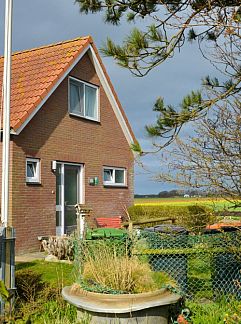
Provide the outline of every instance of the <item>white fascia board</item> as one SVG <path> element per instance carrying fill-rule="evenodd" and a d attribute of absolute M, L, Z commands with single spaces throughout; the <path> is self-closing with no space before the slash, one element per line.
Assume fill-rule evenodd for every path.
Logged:
<path fill-rule="evenodd" d="M 97 74 L 100 80 L 108 99 L 110 102 L 117 119 L 126 138 L 129 145 L 133 144 L 134 141 L 124 118 L 119 107 L 114 95 L 107 80 L 104 72 L 96 55 L 94 49 L 90 45 L 90 50 L 91 54 L 92 62 L 95 68 Z"/>
<path fill-rule="evenodd" d="M 11 131 L 11 134 L 15 135 L 19 135 L 21 132 L 30 121 L 36 114 L 41 108 L 43 105 L 53 93 L 61 83 L 68 75 L 71 71 L 90 48 L 90 45 L 88 45 L 80 54 L 69 68 L 68 68 L 60 79 L 58 79 L 57 83 L 56 83 L 46 96 L 34 110 L 19 128 L 15 131 Z"/>

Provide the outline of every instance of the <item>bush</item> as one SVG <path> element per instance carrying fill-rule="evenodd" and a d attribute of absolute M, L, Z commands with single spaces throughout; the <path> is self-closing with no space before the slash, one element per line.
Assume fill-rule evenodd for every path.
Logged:
<path fill-rule="evenodd" d="M 167 206 L 157 205 L 153 206 L 143 205 L 137 205 L 135 206 L 131 206 L 128 210 L 130 217 L 132 221 L 142 221 L 150 219 L 171 218 L 175 218 L 175 223 L 184 227 L 191 231 L 198 232 L 207 225 L 213 223 L 216 218 L 212 211 L 212 209 L 205 206 L 200 205 L 180 206 Z M 152 221 L 152 222 L 146 224 L 141 226 L 142 228 L 156 225 L 157 223 Z"/>
<path fill-rule="evenodd" d="M 17 294 L 20 300 L 26 302 L 31 302 L 36 300 L 39 296 L 45 287 L 46 285 L 42 280 L 42 275 L 28 269 L 23 269 L 25 270 L 20 270 L 16 271 L 15 280 L 16 282 Z"/>
<path fill-rule="evenodd" d="M 187 206 L 188 212 L 177 218 L 177 223 L 185 227 L 191 231 L 196 232 L 200 232 L 201 229 L 206 227 L 206 226 L 215 222 L 216 218 L 211 209 L 205 206 L 193 205 L 191 206 Z"/>
<path fill-rule="evenodd" d="M 71 236 L 61 237 L 56 236 L 52 236 L 47 240 L 43 240 L 42 243 L 43 248 L 49 255 L 53 255 L 57 257 L 60 260 L 73 260 L 73 254 L 74 250 L 73 249 L 73 240 Z"/>

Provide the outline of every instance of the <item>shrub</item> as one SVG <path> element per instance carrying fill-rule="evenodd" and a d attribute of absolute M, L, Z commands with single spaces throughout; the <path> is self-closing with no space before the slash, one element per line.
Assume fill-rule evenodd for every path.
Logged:
<path fill-rule="evenodd" d="M 206 227 L 206 226 L 215 222 L 216 218 L 211 209 L 207 207 L 197 205 L 193 205 L 191 206 L 187 206 L 188 212 L 177 218 L 177 223 L 185 227 L 191 231 L 196 232 L 200 232 L 201 229 Z"/>
<path fill-rule="evenodd" d="M 143 205 L 134 205 L 136 206 L 131 206 L 128 210 L 130 217 L 132 221 L 142 221 L 150 219 L 170 218 L 174 218 L 176 224 L 183 226 L 189 230 L 196 232 L 207 225 L 214 222 L 216 218 L 213 213 L 211 208 L 206 207 L 201 205 L 181 206 L 167 206 L 157 205 L 153 206 Z M 157 223 L 152 221 L 152 222 L 146 224 L 141 226 L 142 228 L 156 225 Z M 157 222 L 160 223 L 160 221 Z"/>
<path fill-rule="evenodd" d="M 25 270 L 20 270 L 16 271 L 15 278 L 16 283 L 17 293 L 18 296 L 21 301 L 30 302 L 35 301 L 39 296 L 42 291 L 45 287 L 46 285 L 42 280 L 42 275 L 28 269 L 23 269 Z"/>
<path fill-rule="evenodd" d="M 73 258 L 73 240 L 71 236 L 61 237 L 52 236 L 47 240 L 43 240 L 42 243 L 43 248 L 49 255 L 53 255 L 57 257 L 60 260 L 72 260 Z"/>

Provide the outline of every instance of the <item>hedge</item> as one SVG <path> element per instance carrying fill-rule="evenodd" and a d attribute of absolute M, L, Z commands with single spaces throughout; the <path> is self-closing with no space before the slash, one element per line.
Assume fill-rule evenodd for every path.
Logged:
<path fill-rule="evenodd" d="M 174 218 L 176 224 L 181 225 L 190 230 L 195 232 L 198 231 L 207 225 L 215 222 L 216 218 L 211 208 L 201 205 L 177 206 L 157 205 L 153 206 L 147 205 L 136 205 L 129 207 L 128 211 L 132 221 L 148 221 L 148 219 L 152 219 L 169 218 Z M 152 222 L 141 226 L 142 227 L 147 227 L 157 225 Z"/>

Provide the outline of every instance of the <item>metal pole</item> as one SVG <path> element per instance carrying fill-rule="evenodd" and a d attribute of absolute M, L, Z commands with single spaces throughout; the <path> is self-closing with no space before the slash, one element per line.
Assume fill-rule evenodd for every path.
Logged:
<path fill-rule="evenodd" d="M 11 89 L 11 71 L 12 33 L 12 0 L 5 0 L 5 31 L 4 54 L 4 62 L 3 85 L 3 137 L 2 160 L 2 186 L 1 209 L 1 217 L 3 225 L 7 228 L 9 221 L 8 212 L 9 214 L 9 157 L 10 135 L 10 111 Z"/>
<path fill-rule="evenodd" d="M 14 229 L 9 226 L 9 175 L 10 153 L 9 155 L 10 147 L 10 113 L 11 91 L 11 75 L 12 29 L 12 0 L 5 0 L 5 30 L 4 53 L 3 89 L 3 134 L 2 157 L 2 185 L 1 208 L 1 219 L 4 226 L 4 245 L 2 245 L 2 257 L 4 257 L 1 263 L 1 269 L 2 271 L 0 280 L 3 280 L 6 286 L 9 291 L 14 291 L 15 287 L 15 250 L 14 252 L 15 244 L 15 238 Z M 0 301 L 1 307 L 0 311 L 4 314 L 4 303 Z M 11 299 L 11 306 L 14 300 Z"/>

